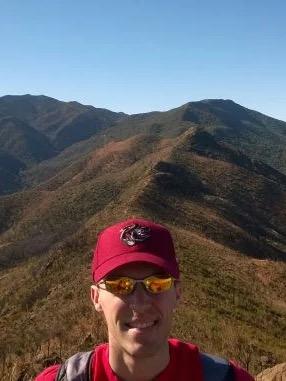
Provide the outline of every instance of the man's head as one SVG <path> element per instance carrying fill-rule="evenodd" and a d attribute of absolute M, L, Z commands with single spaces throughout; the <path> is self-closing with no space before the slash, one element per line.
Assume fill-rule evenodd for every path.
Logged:
<path fill-rule="evenodd" d="M 128 263 L 143 262 L 152 264 L 157 266 L 177 279 L 179 278 L 179 269 L 176 257 L 172 238 L 168 230 L 161 225 L 142 219 L 129 219 L 129 220 L 121 222 L 107 228 L 100 233 L 94 253 L 92 268 L 92 272 L 93 280 L 97 283 L 111 272 L 119 267 Z"/>
<path fill-rule="evenodd" d="M 173 312 L 180 294 L 178 283 L 179 271 L 171 235 L 165 227 L 142 219 L 131 219 L 106 228 L 99 236 L 94 253 L 92 268 L 92 274 L 95 285 L 91 289 L 92 300 L 98 312 L 103 312 L 107 325 L 110 346 L 115 350 L 126 352 L 135 357 L 151 356 L 166 347 L 170 329 Z"/>

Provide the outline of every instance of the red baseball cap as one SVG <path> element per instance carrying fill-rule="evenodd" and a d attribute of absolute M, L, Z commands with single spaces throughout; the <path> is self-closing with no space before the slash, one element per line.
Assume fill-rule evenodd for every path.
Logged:
<path fill-rule="evenodd" d="M 167 228 L 161 225 L 142 219 L 133 218 L 120 222 L 105 229 L 99 234 L 98 240 L 93 254 L 92 269 L 92 277 L 95 282 L 99 281 L 117 268 L 125 264 L 135 262 L 144 262 L 153 264 L 159 267 L 163 270 L 177 279 L 179 278 L 179 268 L 171 235 Z"/>

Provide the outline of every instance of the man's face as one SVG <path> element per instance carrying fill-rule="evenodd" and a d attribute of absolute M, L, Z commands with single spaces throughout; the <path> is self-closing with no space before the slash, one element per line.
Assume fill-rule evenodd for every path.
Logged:
<path fill-rule="evenodd" d="M 91 296 L 96 310 L 103 313 L 107 324 L 109 341 L 109 345 L 113 350 L 127 353 L 132 356 L 137 357 L 148 357 L 159 353 L 162 349 L 166 347 L 171 325 L 173 310 L 176 306 L 180 291 L 178 285 L 175 284 L 170 290 L 159 294 L 152 294 L 146 291 L 141 283 L 136 285 L 135 289 L 132 294 L 123 296 L 115 295 L 105 290 L 99 289 L 93 285 L 91 289 Z M 133 263 L 125 265 L 114 271 L 109 275 L 113 277 L 127 276 L 136 279 L 143 279 L 152 275 L 161 273 L 156 266 L 146 263 Z"/>

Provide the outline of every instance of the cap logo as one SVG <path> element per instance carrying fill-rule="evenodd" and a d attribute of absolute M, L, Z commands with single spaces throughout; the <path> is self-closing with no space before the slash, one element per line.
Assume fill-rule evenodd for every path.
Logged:
<path fill-rule="evenodd" d="M 121 229 L 120 234 L 120 238 L 123 242 L 129 246 L 133 246 L 137 243 L 143 242 L 151 236 L 151 229 L 148 227 L 141 226 L 137 224 L 134 224 Z"/>

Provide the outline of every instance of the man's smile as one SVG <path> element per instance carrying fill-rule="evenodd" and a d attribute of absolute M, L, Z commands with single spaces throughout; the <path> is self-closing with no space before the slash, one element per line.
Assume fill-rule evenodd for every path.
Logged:
<path fill-rule="evenodd" d="M 149 321 L 133 321 L 126 324 L 127 327 L 131 329 L 138 329 L 140 330 L 148 328 L 155 326 L 158 322 L 158 320 L 151 320 Z"/>

